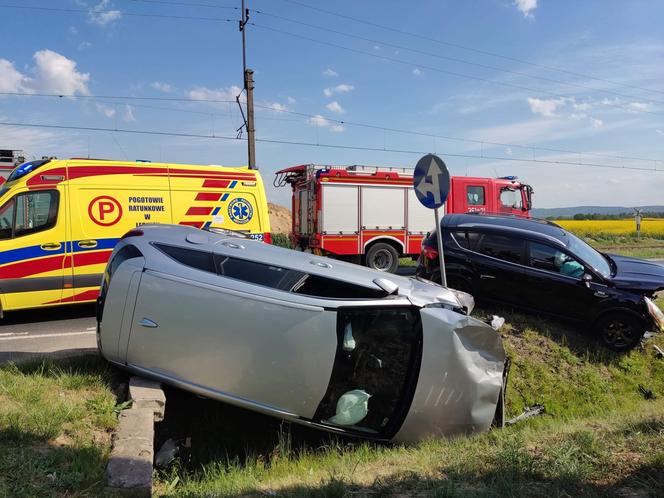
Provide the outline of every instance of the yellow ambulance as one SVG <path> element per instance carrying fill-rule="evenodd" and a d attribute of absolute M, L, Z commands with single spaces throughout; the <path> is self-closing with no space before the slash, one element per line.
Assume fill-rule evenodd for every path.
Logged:
<path fill-rule="evenodd" d="M 4 311 L 95 301 L 108 257 L 118 240 L 128 231 L 144 224 L 157 223 L 181 224 L 202 228 L 222 228 L 243 232 L 252 238 L 271 242 L 267 203 L 262 180 L 258 171 L 245 168 L 81 159 L 64 160 L 40 160 L 23 163 L 15 168 L 5 182 L 0 184 L 0 316 Z"/>

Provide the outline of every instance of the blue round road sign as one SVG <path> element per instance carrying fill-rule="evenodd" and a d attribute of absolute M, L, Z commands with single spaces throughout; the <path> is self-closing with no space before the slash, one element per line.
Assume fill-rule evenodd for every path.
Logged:
<path fill-rule="evenodd" d="M 450 177 L 449 172 L 444 162 L 438 156 L 431 154 L 427 154 L 419 160 L 415 168 L 413 179 L 414 189 L 418 199 L 424 206 L 430 209 L 436 209 L 442 206 L 445 202 L 449 194 L 450 184 Z"/>

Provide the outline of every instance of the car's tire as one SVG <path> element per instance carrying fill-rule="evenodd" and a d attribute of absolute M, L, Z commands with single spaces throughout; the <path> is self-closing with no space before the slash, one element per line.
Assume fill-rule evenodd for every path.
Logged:
<path fill-rule="evenodd" d="M 372 245 L 367 252 L 365 262 L 366 266 L 373 269 L 386 272 L 393 273 L 397 270 L 399 263 L 399 255 L 396 249 L 391 244 L 379 242 Z"/>
<path fill-rule="evenodd" d="M 612 312 L 604 315 L 599 318 L 595 325 L 595 331 L 598 336 L 605 346 L 612 350 L 619 352 L 626 351 L 636 346 L 644 335 L 645 330 L 641 321 L 637 318 L 627 313 L 621 312 Z"/>

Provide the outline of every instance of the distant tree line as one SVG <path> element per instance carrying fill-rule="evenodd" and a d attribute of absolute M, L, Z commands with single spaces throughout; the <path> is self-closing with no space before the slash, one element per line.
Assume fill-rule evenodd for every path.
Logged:
<path fill-rule="evenodd" d="M 586 220 L 616 220 L 630 218 L 634 218 L 635 214 L 632 210 L 632 212 L 627 212 L 616 214 L 596 214 L 578 213 L 572 216 L 546 217 L 550 220 L 561 219 Z M 641 214 L 643 218 L 664 218 L 664 212 L 642 212 Z"/>

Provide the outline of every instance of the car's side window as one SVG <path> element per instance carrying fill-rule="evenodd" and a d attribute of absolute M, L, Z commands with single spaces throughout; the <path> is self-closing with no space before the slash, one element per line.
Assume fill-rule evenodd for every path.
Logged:
<path fill-rule="evenodd" d="M 468 245 L 467 232 L 461 231 L 453 231 L 455 232 L 451 232 L 451 234 L 454 240 L 463 248 L 468 249 Z"/>
<path fill-rule="evenodd" d="M 563 252 L 549 245 L 534 242 L 530 242 L 529 259 L 529 265 L 534 268 L 540 269 L 567 276 L 580 279 L 585 272 L 584 266 L 574 258 Z"/>
<path fill-rule="evenodd" d="M 482 239 L 479 247 L 477 251 L 482 254 L 513 263 L 522 263 L 522 256 L 524 251 L 525 241 L 519 238 L 509 237 L 493 234 L 486 234 Z"/>
<path fill-rule="evenodd" d="M 451 232 L 453 238 L 461 247 L 469 250 L 473 250 L 477 247 L 477 243 L 480 237 L 480 234 L 476 232 L 456 231 Z"/>
<path fill-rule="evenodd" d="M 155 243 L 154 246 L 175 260 L 185 265 L 201 270 L 213 273 L 216 273 L 216 268 L 214 262 L 213 255 L 208 252 L 196 250 L 163 244 L 159 244 Z"/>
<path fill-rule="evenodd" d="M 58 204 L 59 196 L 57 191 L 39 191 L 19 194 L 0 209 L 0 239 L 8 239 L 42 231 L 53 227 L 57 220 Z"/>
<path fill-rule="evenodd" d="M 299 282 L 304 278 L 305 274 L 298 271 L 242 259 L 221 256 L 217 256 L 219 274 L 226 277 L 244 281 L 263 286 L 289 291 Z"/>

